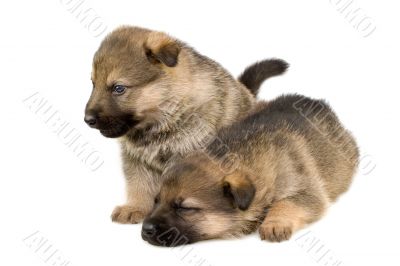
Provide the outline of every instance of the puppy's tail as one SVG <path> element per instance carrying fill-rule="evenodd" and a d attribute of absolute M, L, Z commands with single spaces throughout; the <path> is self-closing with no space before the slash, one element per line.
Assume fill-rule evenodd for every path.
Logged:
<path fill-rule="evenodd" d="M 249 89 L 251 93 L 255 96 L 258 94 L 261 84 L 267 79 L 274 76 L 282 74 L 286 71 L 289 66 L 289 64 L 283 60 L 279 59 L 267 59 L 255 63 L 247 67 L 244 71 L 239 77 L 238 80 Z"/>

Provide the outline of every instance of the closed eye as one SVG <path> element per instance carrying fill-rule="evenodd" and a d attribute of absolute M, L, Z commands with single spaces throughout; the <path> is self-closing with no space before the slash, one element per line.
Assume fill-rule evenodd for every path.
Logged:
<path fill-rule="evenodd" d="M 182 205 L 179 203 L 173 203 L 173 206 L 172 206 L 176 211 L 183 212 L 197 211 L 201 210 L 200 208 L 196 207 L 194 207 Z"/>
<path fill-rule="evenodd" d="M 202 209 L 195 207 L 187 207 L 181 206 L 177 208 L 182 211 L 198 211 Z"/>

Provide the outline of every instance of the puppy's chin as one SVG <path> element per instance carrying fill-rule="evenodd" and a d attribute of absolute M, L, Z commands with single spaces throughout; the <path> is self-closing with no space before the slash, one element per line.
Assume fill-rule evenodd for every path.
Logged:
<path fill-rule="evenodd" d="M 105 137 L 110 138 L 117 138 L 122 136 L 126 134 L 129 130 L 128 128 L 126 129 L 116 129 L 110 128 L 112 129 L 107 129 L 99 130 L 101 134 Z"/>
<path fill-rule="evenodd" d="M 154 129 L 157 128 L 155 124 L 147 123 L 140 121 L 129 121 L 129 123 L 114 123 L 106 128 L 100 128 L 99 130 L 102 135 L 108 138 L 117 138 L 126 135 L 129 131 L 132 138 L 138 141 L 145 138 L 145 135 L 150 135 L 156 133 Z"/>
<path fill-rule="evenodd" d="M 146 237 L 142 232 L 142 239 L 146 241 L 150 244 L 155 246 L 166 247 L 173 247 L 185 245 L 190 244 L 197 242 L 180 235 L 172 236 L 163 236 L 162 234 L 157 237 L 158 236 L 152 237 Z"/>
<path fill-rule="evenodd" d="M 117 138 L 127 134 L 127 132 L 134 128 L 139 122 L 137 121 L 129 121 L 129 123 L 114 123 L 110 125 L 106 128 L 100 128 L 99 130 L 102 135 L 108 138 Z"/>
<path fill-rule="evenodd" d="M 173 247 L 190 244 L 200 241 L 201 239 L 197 233 L 190 231 L 185 231 L 180 228 L 174 226 L 170 227 L 169 226 L 165 227 L 161 226 L 161 228 L 156 225 L 157 231 L 149 234 L 144 232 L 143 229 L 141 235 L 143 240 L 147 241 L 151 245 L 167 247 Z"/>

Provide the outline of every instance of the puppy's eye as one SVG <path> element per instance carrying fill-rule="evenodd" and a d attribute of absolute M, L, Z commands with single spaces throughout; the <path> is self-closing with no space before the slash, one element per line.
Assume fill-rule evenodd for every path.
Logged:
<path fill-rule="evenodd" d="M 177 209 L 180 211 L 188 212 L 190 211 L 195 212 L 193 211 L 197 211 L 201 210 L 199 208 L 187 207 L 182 207 L 182 206 Z"/>
<path fill-rule="evenodd" d="M 158 204 L 159 202 L 159 197 L 157 196 L 154 200 L 154 204 Z"/>
<path fill-rule="evenodd" d="M 124 93 L 126 89 L 126 87 L 122 85 L 115 85 L 113 88 L 112 93 L 115 95 L 120 95 Z"/>
<path fill-rule="evenodd" d="M 174 207 L 175 211 L 180 212 L 193 212 L 198 211 L 201 209 L 199 208 L 183 206 L 179 204 L 174 203 L 173 205 L 173 209 Z"/>

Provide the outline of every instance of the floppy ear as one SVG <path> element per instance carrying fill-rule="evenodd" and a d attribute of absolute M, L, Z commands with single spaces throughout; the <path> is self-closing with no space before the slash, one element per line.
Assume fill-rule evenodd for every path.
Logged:
<path fill-rule="evenodd" d="M 175 67 L 178 62 L 178 56 L 180 52 L 180 46 L 177 41 L 165 34 L 160 32 L 151 32 L 144 46 L 145 52 L 147 57 L 150 62 L 154 64 L 161 63 L 169 67 Z"/>
<path fill-rule="evenodd" d="M 250 205 L 255 195 L 255 188 L 251 181 L 246 174 L 242 173 L 236 171 L 236 172 L 225 177 L 223 181 L 223 190 L 224 196 L 229 198 L 232 202 L 233 206 L 242 210 L 246 210 Z"/>

